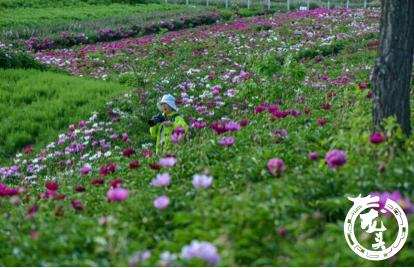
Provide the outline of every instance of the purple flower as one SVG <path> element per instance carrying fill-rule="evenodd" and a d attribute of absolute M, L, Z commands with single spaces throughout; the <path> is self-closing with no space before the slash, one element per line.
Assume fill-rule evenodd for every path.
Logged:
<path fill-rule="evenodd" d="M 309 159 L 314 160 L 318 159 L 319 158 L 319 154 L 316 152 L 310 152 L 308 155 Z"/>
<path fill-rule="evenodd" d="M 127 189 L 119 188 L 113 188 L 115 189 L 110 189 L 107 193 L 107 197 L 110 201 L 121 202 L 127 199 L 128 197 L 128 191 Z"/>
<path fill-rule="evenodd" d="M 276 130 L 272 133 L 274 136 L 279 135 L 286 137 L 288 137 L 288 132 L 284 129 L 278 129 L 280 130 Z"/>
<path fill-rule="evenodd" d="M 414 213 L 414 206 L 411 202 L 410 199 L 406 198 L 403 197 L 400 192 L 396 191 L 395 191 L 391 193 L 387 192 L 379 193 L 375 192 L 370 194 L 372 196 L 377 196 L 380 198 L 378 204 L 379 202 L 379 206 L 378 210 L 382 212 L 385 207 L 385 206 L 387 199 L 390 199 L 399 204 L 399 205 L 407 214 L 411 214 Z M 385 216 L 389 216 L 392 214 L 388 211 L 386 209 L 384 214 Z"/>
<path fill-rule="evenodd" d="M 173 167 L 176 163 L 176 158 L 174 157 L 167 157 L 160 159 L 160 160 L 159 164 L 163 167 Z"/>
<path fill-rule="evenodd" d="M 330 151 L 325 155 L 325 159 L 328 165 L 331 169 L 335 169 L 340 166 L 344 165 L 347 161 L 345 152 L 340 150 L 335 149 Z"/>
<path fill-rule="evenodd" d="M 218 143 L 226 147 L 229 147 L 233 145 L 234 143 L 234 139 L 231 137 L 225 137 L 221 139 Z"/>
<path fill-rule="evenodd" d="M 171 177 L 170 176 L 168 173 L 164 173 L 162 174 L 158 174 L 155 179 L 152 180 L 152 185 L 156 187 L 168 186 L 169 185 L 171 181 Z"/>
<path fill-rule="evenodd" d="M 283 174 L 287 169 L 287 167 L 282 159 L 274 158 L 269 160 L 267 166 L 270 173 L 274 176 L 279 176 Z"/>
<path fill-rule="evenodd" d="M 181 255 L 182 258 L 187 260 L 196 259 L 201 259 L 207 261 L 209 265 L 214 266 L 218 264 L 220 260 L 220 256 L 218 255 L 217 250 L 215 246 L 208 242 L 200 242 L 196 240 L 193 240 L 190 245 L 187 245 L 182 248 Z"/>
<path fill-rule="evenodd" d="M 155 199 L 153 203 L 154 207 L 159 208 L 157 209 L 162 209 L 166 208 L 169 204 L 170 201 L 168 197 L 164 195 L 162 196 L 161 196 Z"/>
<path fill-rule="evenodd" d="M 385 141 L 385 137 L 380 133 L 378 132 L 374 132 L 374 133 L 370 135 L 369 139 L 371 143 L 375 144 L 379 144 Z"/>
<path fill-rule="evenodd" d="M 80 173 L 85 175 L 90 173 L 92 169 L 90 165 L 86 164 L 88 165 L 86 165 L 80 168 Z"/>
<path fill-rule="evenodd" d="M 193 185 L 196 189 L 200 189 L 201 188 L 206 189 L 210 187 L 213 181 L 213 177 L 204 175 L 194 174 L 192 183 Z"/>
<path fill-rule="evenodd" d="M 240 126 L 237 122 L 231 121 L 229 122 L 225 125 L 225 130 L 233 132 L 240 130 Z"/>

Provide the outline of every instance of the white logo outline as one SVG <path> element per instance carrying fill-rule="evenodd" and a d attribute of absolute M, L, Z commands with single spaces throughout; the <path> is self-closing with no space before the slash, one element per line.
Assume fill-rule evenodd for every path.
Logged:
<path fill-rule="evenodd" d="M 397 236 L 392 245 L 379 251 L 371 250 L 367 249 L 360 244 L 356 238 L 354 231 L 356 219 L 366 208 L 380 208 L 379 202 L 380 198 L 379 196 L 373 196 L 369 195 L 365 197 L 361 197 L 361 193 L 359 196 L 354 198 L 350 197 L 348 199 L 354 203 L 350 210 L 348 212 L 344 222 L 344 235 L 348 245 L 357 255 L 368 260 L 380 261 L 390 258 L 399 252 L 406 242 L 408 235 L 408 221 L 406 215 L 401 207 L 394 201 L 388 198 L 386 201 L 384 208 L 392 214 L 397 221 L 399 227 Z"/>

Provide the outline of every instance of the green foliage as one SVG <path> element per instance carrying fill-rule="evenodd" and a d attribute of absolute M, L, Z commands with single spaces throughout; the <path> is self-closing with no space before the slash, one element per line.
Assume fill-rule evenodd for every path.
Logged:
<path fill-rule="evenodd" d="M 102 109 L 107 99 L 126 90 L 123 86 L 107 82 L 92 81 L 46 72 L 41 72 L 33 70 L 0 70 L 0 136 L 5 138 L 0 140 L 0 159 L 4 160 L 12 154 L 30 144 L 35 144 L 42 147 L 48 142 L 56 138 L 57 134 L 65 130 L 69 124 L 77 122 L 90 115 L 91 111 Z"/>

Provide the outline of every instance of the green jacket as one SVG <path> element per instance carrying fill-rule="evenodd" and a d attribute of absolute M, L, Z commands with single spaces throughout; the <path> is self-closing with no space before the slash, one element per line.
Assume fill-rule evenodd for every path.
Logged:
<path fill-rule="evenodd" d="M 186 131 L 188 130 L 188 126 L 183 117 L 179 115 L 175 112 L 172 112 L 171 114 L 167 116 L 164 112 L 163 115 L 167 120 L 171 120 L 172 117 L 174 117 L 174 120 L 172 125 L 168 127 L 164 126 L 160 123 L 152 127 L 150 127 L 150 133 L 151 137 L 156 138 L 156 154 L 167 152 L 169 152 L 172 148 L 171 138 L 174 129 L 180 127 L 178 126 L 182 126 Z"/>

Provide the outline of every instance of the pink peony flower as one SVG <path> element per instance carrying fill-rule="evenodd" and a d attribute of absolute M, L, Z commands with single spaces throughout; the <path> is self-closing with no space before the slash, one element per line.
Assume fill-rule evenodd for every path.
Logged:
<path fill-rule="evenodd" d="M 217 252 L 217 250 L 215 246 L 208 242 L 201 242 L 194 240 L 193 240 L 190 245 L 187 245 L 182 248 L 181 253 L 181 257 L 186 260 L 197 259 L 205 260 L 210 266 L 217 266 L 220 261 L 220 257 Z"/>
<path fill-rule="evenodd" d="M 128 197 L 128 191 L 127 189 L 119 188 L 116 188 L 108 190 L 107 195 L 108 200 L 110 201 L 121 202 L 127 199 Z"/>
<path fill-rule="evenodd" d="M 92 169 L 90 165 L 86 165 L 80 168 L 80 173 L 86 175 L 90 173 Z"/>
<path fill-rule="evenodd" d="M 225 137 L 221 139 L 218 143 L 226 147 L 229 147 L 233 145 L 234 143 L 234 139 L 231 137 Z"/>
<path fill-rule="evenodd" d="M 158 174 L 155 179 L 152 180 L 152 185 L 156 187 L 168 186 L 169 185 L 171 181 L 171 177 L 170 176 L 168 173 L 164 173 L 162 174 Z"/>
<path fill-rule="evenodd" d="M 327 110 L 331 108 L 331 104 L 329 103 L 325 103 L 322 105 L 322 109 Z"/>
<path fill-rule="evenodd" d="M 287 169 L 287 167 L 282 159 L 274 158 L 269 160 L 267 166 L 270 173 L 274 176 L 279 176 L 283 174 Z"/>
<path fill-rule="evenodd" d="M 161 167 L 173 167 L 176 163 L 176 158 L 174 157 L 167 157 L 160 159 L 159 165 L 160 163 Z"/>
<path fill-rule="evenodd" d="M 240 130 L 240 126 L 237 122 L 232 121 L 228 122 L 225 126 L 225 130 L 227 131 L 234 132 Z"/>
<path fill-rule="evenodd" d="M 164 195 L 162 196 L 161 196 L 155 199 L 153 203 L 154 207 L 159 208 L 157 209 L 162 209 L 166 208 L 169 204 L 170 201 L 168 197 Z"/>
<path fill-rule="evenodd" d="M 340 150 L 335 149 L 330 151 L 325 155 L 325 159 L 328 165 L 331 169 L 335 169 L 340 166 L 344 165 L 347 161 L 345 152 Z"/>
<path fill-rule="evenodd" d="M 58 183 L 59 182 L 55 182 L 47 181 L 45 185 L 47 189 L 48 190 L 53 191 L 57 191 L 59 186 Z"/>
<path fill-rule="evenodd" d="M 379 144 L 385 141 L 385 137 L 380 133 L 378 132 L 374 132 L 374 133 L 370 135 L 369 139 L 371 143 L 375 144 Z"/>
<path fill-rule="evenodd" d="M 206 189 L 210 187 L 213 181 L 213 177 L 204 175 L 194 174 L 193 177 L 192 183 L 194 187 L 194 188 L 199 189 Z"/>
<path fill-rule="evenodd" d="M 83 209 L 84 207 L 80 200 L 73 200 L 71 203 L 72 207 L 76 210 L 79 211 Z"/>

